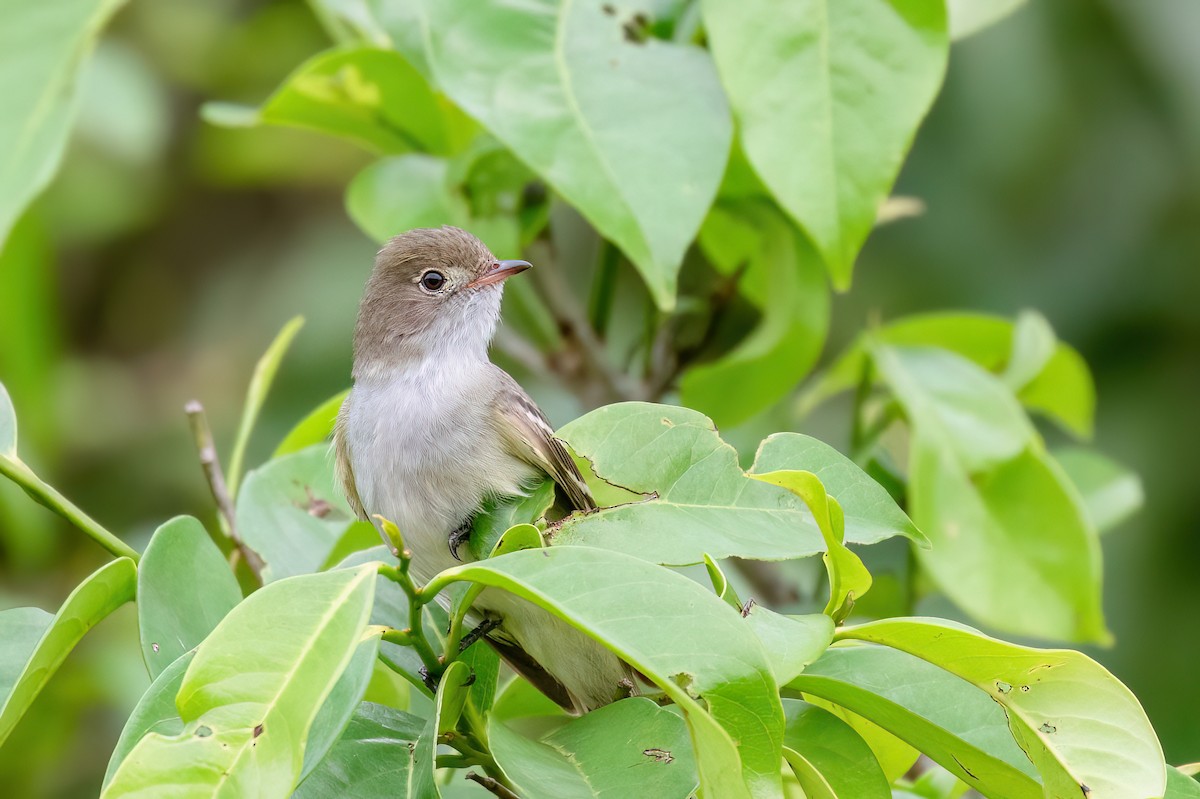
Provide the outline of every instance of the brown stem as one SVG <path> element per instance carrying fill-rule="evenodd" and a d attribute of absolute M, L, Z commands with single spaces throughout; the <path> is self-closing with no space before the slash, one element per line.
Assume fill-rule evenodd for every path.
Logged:
<path fill-rule="evenodd" d="M 244 543 L 237 531 L 235 510 L 216 451 L 214 441 L 203 406 L 199 401 L 193 400 L 185 404 L 185 410 L 203 471 L 218 510 L 218 517 L 222 531 L 234 546 L 237 554 L 242 558 L 253 575 L 261 582 L 264 563 L 259 555 Z"/>
<path fill-rule="evenodd" d="M 503 799 L 521 799 L 518 795 L 508 788 L 503 785 L 492 777 L 480 775 L 475 772 L 469 772 L 465 775 L 467 779 L 473 781 L 480 785 L 494 795 Z"/>

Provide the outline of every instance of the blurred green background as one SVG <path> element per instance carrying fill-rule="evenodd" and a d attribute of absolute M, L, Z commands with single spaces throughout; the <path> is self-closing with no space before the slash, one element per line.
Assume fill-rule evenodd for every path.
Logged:
<path fill-rule="evenodd" d="M 228 449 L 253 362 L 286 318 L 302 313 L 308 321 L 279 376 L 250 453 L 256 464 L 303 413 L 348 384 L 354 311 L 376 247 L 345 218 L 341 190 L 369 157 L 339 142 L 291 129 L 217 129 L 199 120 L 204 100 L 261 101 L 299 61 L 329 45 L 326 37 L 302 1 L 132 2 L 115 20 L 86 72 L 78 126 L 59 178 L 23 219 L 0 259 L 0 374 L 19 412 L 23 457 L 80 505 L 139 548 L 162 520 L 179 513 L 212 516 L 181 407 L 192 397 L 205 402 L 219 441 Z M 944 90 L 918 138 L 896 192 L 924 199 L 925 215 L 877 230 L 862 255 L 852 292 L 835 300 L 830 356 L 870 319 L 952 307 L 1011 314 L 1036 306 L 1093 367 L 1099 391 L 1098 446 L 1141 473 L 1147 494 L 1146 510 L 1105 539 L 1105 606 L 1117 645 L 1093 653 L 1135 691 L 1158 729 L 1170 763 L 1200 760 L 1200 684 L 1193 678 L 1200 651 L 1194 620 L 1200 616 L 1200 498 L 1194 464 L 1200 443 L 1200 72 L 1200 5 L 1193 0 L 1106 0 L 1088 3 L 1036 0 L 1006 21 L 954 47 Z M 137 647 L 134 608 L 128 606 L 84 639 L 0 753 L 0 783 L 8 796 L 94 796 L 123 721 L 147 682 Z M 0 486 L 0 607 L 34 603 L 51 609 L 107 555 L 6 484 Z M 811 430 L 840 446 L 843 430 L 819 419 Z M 547 401 L 556 424 L 578 409 Z"/>

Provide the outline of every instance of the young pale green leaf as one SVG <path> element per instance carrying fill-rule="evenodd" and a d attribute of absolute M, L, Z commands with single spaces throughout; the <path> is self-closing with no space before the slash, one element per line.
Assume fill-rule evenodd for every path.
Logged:
<path fill-rule="evenodd" d="M 523 799 L 625 799 L 629 797 L 654 797 L 658 799 L 688 799 L 697 787 L 696 768 L 686 725 L 681 717 L 645 698 L 631 698 L 608 705 L 564 724 L 537 741 L 517 733 L 494 719 L 489 723 L 488 736 L 494 757 Z"/>
<path fill-rule="evenodd" d="M 732 136 L 732 122 L 709 54 L 698 47 L 630 36 L 628 27 L 641 9 L 627 6 L 542 0 L 517 5 L 479 4 L 469 0 L 443 0 L 427 4 L 427 57 L 439 85 L 459 105 L 512 150 L 628 256 L 640 272 L 661 308 L 673 307 L 677 273 L 684 254 L 699 227 L 720 183 Z M 652 141 L 672 141 L 670 148 L 646 147 Z"/>
<path fill-rule="evenodd" d="M 975 685 L 1003 708 L 1013 735 L 1041 774 L 1048 799 L 1076 799 L 1079 795 L 1159 797 L 1167 784 L 1162 749 L 1146 714 L 1132 693 L 1103 667 L 1079 652 L 1067 650 L 1039 650 L 999 641 L 966 627 L 934 619 L 894 619 L 870 623 L 838 632 L 838 638 L 868 641 L 908 652 Z"/>
<path fill-rule="evenodd" d="M 381 160 L 367 167 L 354 178 L 347 191 L 346 200 L 348 213 L 365 233 L 381 243 L 411 228 L 435 227 L 450 223 L 474 234 L 496 253 L 518 254 L 520 247 L 518 221 L 511 215 L 474 216 L 463 193 L 453 187 L 449 172 L 450 164 L 445 159 L 421 154 L 410 154 Z"/>
<path fill-rule="evenodd" d="M 490 712 L 495 700 L 498 688 L 500 669 L 500 659 L 495 649 L 483 641 L 478 641 L 468 647 L 458 658 L 470 668 L 473 680 L 470 686 L 468 699 L 473 709 L 481 718 L 485 718 Z"/>
<path fill-rule="evenodd" d="M 779 771 L 783 719 L 773 674 L 762 648 L 749 626 L 721 600 L 688 578 L 625 554 L 586 547 L 561 546 L 519 552 L 450 569 L 429 583 L 430 590 L 438 590 L 459 579 L 504 589 L 553 613 L 597 640 L 656 684 L 684 710 L 699 765 L 701 785 L 705 795 L 727 797 L 780 796 Z M 631 617 L 629 608 L 642 609 Z M 707 709 L 696 700 L 703 697 Z"/>
<path fill-rule="evenodd" d="M 143 658 L 152 679 L 187 652 L 200 644 L 234 606 L 242 600 L 242 593 L 231 568 L 200 522 L 193 517 L 181 516 L 168 521 L 156 530 L 143 556 L 137 575 L 138 621 Z"/>
<path fill-rule="evenodd" d="M 1000 372 L 1010 360 L 1014 349 L 1015 327 L 1012 321 L 998 316 L 956 312 L 940 312 L 905 317 L 871 333 L 875 341 L 895 345 L 940 347 L 963 356 L 989 371 Z M 1060 341 L 1041 373 L 1021 389 L 1018 397 L 1026 407 L 1048 416 L 1078 437 L 1090 438 L 1094 420 L 1095 390 L 1090 372 L 1078 351 Z M 827 398 L 858 385 L 868 360 L 866 338 L 862 337 L 843 353 L 814 386 L 806 391 L 800 403 L 801 412 L 806 412 Z"/>
<path fill-rule="evenodd" d="M 291 578 L 265 586 L 235 608 L 199 647 L 184 676 L 175 703 L 186 728 L 174 737 L 153 733 L 142 738 L 117 769 L 102 796 L 234 797 L 247 795 L 288 796 L 301 775 L 306 738 L 316 716 L 362 641 L 372 602 L 376 572 L 373 564 L 359 568 Z M 247 647 L 254 651 L 254 668 L 247 669 Z"/>
<path fill-rule="evenodd" d="M 413 715 L 378 704 L 362 703 L 355 711 L 344 733 L 311 774 L 301 784 L 293 795 L 294 799 L 327 799 L 331 797 L 354 797 L 358 799 L 424 799 L 422 794 L 414 792 L 412 779 L 414 750 L 426 722 Z"/>
<path fill-rule="evenodd" d="M 175 699 L 183 680 L 185 672 L 195 653 L 192 649 L 184 653 L 160 672 L 143 694 L 125 723 L 109 761 L 102 783 L 102 790 L 107 787 L 120 764 L 138 742 L 147 734 L 153 732 L 165 736 L 176 736 L 184 730 L 184 724 L 175 705 Z"/>
<path fill-rule="evenodd" d="M 434 700 L 433 713 L 427 721 L 411 752 L 413 763 L 409 777 L 409 796 L 422 799 L 438 799 L 441 795 L 435 780 L 438 739 L 443 733 L 453 730 L 466 702 L 471 678 L 471 671 L 465 663 L 456 660 L 450 664 L 441 677 Z"/>
<path fill-rule="evenodd" d="M 830 296 L 819 257 L 778 210 L 763 199 L 728 207 L 718 206 L 711 211 L 700 232 L 700 245 L 714 262 L 721 259 L 709 253 L 718 247 L 729 247 L 727 240 L 715 245 L 711 239 L 739 234 L 750 247 L 743 261 L 717 266 L 730 275 L 744 268 L 737 281 L 738 292 L 762 311 L 759 325 L 735 347 L 716 361 L 691 367 L 683 375 L 680 386 L 683 403 L 710 416 L 720 427 L 737 425 L 787 396 L 813 367 L 825 341 L 830 317 Z"/>
<path fill-rule="evenodd" d="M 271 458 L 277 458 L 326 441 L 332 433 L 338 412 L 350 390 L 344 390 L 325 401 L 295 426 L 279 444 L 273 453 Z"/>
<path fill-rule="evenodd" d="M 4 384 L 0 382 L 0 456 L 12 459 L 16 457 L 17 445 L 17 425 L 15 411 L 9 394 Z"/>
<path fill-rule="evenodd" d="M 32 0 L 16 0 L 5 5 L 4 24 L 0 28 L 0 52 L 5 53 L 5 68 L 0 76 L 0 97 L 4 97 L 4 113 L 0 119 L 0 249 L 24 208 L 43 190 L 56 172 L 67 143 L 76 108 L 76 84 L 79 73 L 107 21 L 123 4 L 123 0 L 66 0 L 49 5 Z"/>
<path fill-rule="evenodd" d="M 489 716 L 489 721 L 499 722 L 532 717 L 561 717 L 566 715 L 564 709 L 536 688 L 527 680 L 518 677 L 511 680 L 499 691 Z"/>
<path fill-rule="evenodd" d="M 134 599 L 137 568 L 129 558 L 119 558 L 103 566 L 78 585 L 53 617 L 37 608 L 21 608 L 0 612 L 0 641 L 4 642 L 4 653 L 0 657 L 0 745 L 4 742 L 42 689 L 75 646 L 92 627 L 126 602 Z"/>
<path fill-rule="evenodd" d="M 717 560 L 732 556 L 768 560 L 807 557 L 825 550 L 822 535 L 802 500 L 785 490 L 751 478 L 739 466 L 737 452 L 720 438 L 710 420 L 693 410 L 646 403 L 621 403 L 600 408 L 568 424 L 558 434 L 586 463 L 582 471 L 597 497 L 617 486 L 633 494 L 634 500 L 589 514 L 569 517 L 558 529 L 554 541 L 623 551 L 658 563 L 681 565 L 702 562 L 706 554 Z M 873 543 L 893 535 L 912 534 L 911 525 L 895 530 L 879 525 L 847 528 L 847 542 Z M 847 496 L 849 513 L 876 518 L 877 511 L 862 507 L 857 496 Z M 792 468 L 795 464 L 781 463 L 781 468 Z M 639 493 L 648 499 L 636 502 Z"/>
<path fill-rule="evenodd" d="M 304 748 L 303 763 L 299 781 L 303 781 L 314 769 L 340 738 L 362 700 L 372 676 L 380 645 L 380 632 L 369 636 L 360 643 L 312 722 Z"/>
<path fill-rule="evenodd" d="M 1045 370 L 1057 347 L 1057 337 L 1045 317 L 1035 311 L 1026 310 L 1019 314 L 1013 328 L 1011 352 L 1001 377 L 1004 383 L 1015 392 L 1019 392 Z"/>
<path fill-rule="evenodd" d="M 788 685 L 808 697 L 818 697 L 872 722 L 922 752 L 991 799 L 1044 799 L 1033 765 L 1013 740 L 1002 708 L 967 683 L 941 669 L 905 653 L 881 647 L 855 646 L 835 646 Z"/>
<path fill-rule="evenodd" d="M 919 124 L 940 88 L 948 53 L 946 10 L 940 0 L 807 0 L 780 5 L 772 0 L 732 3 L 721 0 L 704 0 L 702 7 L 709 42 L 736 117 L 747 158 L 783 208 L 802 226 L 822 254 L 836 287 L 849 287 L 853 263 L 894 181 Z"/>
<path fill-rule="evenodd" d="M 837 624 L 842 623 L 851 611 L 856 600 L 870 589 L 872 582 L 871 575 L 857 555 L 843 544 L 845 526 L 843 512 L 836 500 L 829 496 L 819 478 L 811 472 L 796 470 L 782 470 L 752 476 L 756 479 L 785 488 L 800 497 L 810 509 L 822 533 L 825 544 L 824 560 L 830 584 L 830 597 L 824 612 Z"/>
<path fill-rule="evenodd" d="M 1025 4 L 1026 0 L 948 0 L 947 5 L 951 38 L 956 41 L 966 38 L 1002 20 Z"/>
<path fill-rule="evenodd" d="M 778 685 L 787 684 L 821 656 L 831 643 L 835 624 L 830 617 L 822 613 L 799 616 L 789 616 L 780 614 L 751 602 L 741 613 L 762 644 L 770 662 Z"/>
<path fill-rule="evenodd" d="M 1167 767 L 1167 785 L 1164 799 L 1200 799 L 1200 783 L 1177 768 Z"/>
<path fill-rule="evenodd" d="M 227 480 L 230 494 L 236 496 L 239 485 L 246 452 L 253 428 L 281 362 L 296 335 L 304 323 L 303 317 L 297 316 L 288 321 L 280 331 L 257 363 L 248 388 L 245 405 L 236 436 L 229 464 Z"/>
<path fill-rule="evenodd" d="M 1068 447 L 1052 451 L 1053 457 L 1082 496 L 1089 518 L 1098 531 L 1102 533 L 1120 524 L 1141 508 L 1144 498 L 1142 483 L 1138 475 L 1131 470 L 1093 449 L 1082 447 Z"/>
<path fill-rule="evenodd" d="M 473 557 L 478 560 L 493 556 L 504 551 L 515 551 L 504 547 L 498 550 L 502 540 L 509 538 L 508 531 L 515 526 L 529 526 L 542 519 L 555 500 L 555 490 L 553 481 L 543 480 L 526 495 L 485 499 L 477 515 L 473 518 L 471 535 L 469 544 Z M 540 535 L 537 542 L 525 541 L 527 545 L 540 546 Z M 516 544 L 514 540 L 509 542 L 509 546 Z"/>
<path fill-rule="evenodd" d="M 760 444 L 750 471 L 752 475 L 787 469 L 802 469 L 816 475 L 830 495 L 835 498 L 843 510 L 846 540 L 861 543 L 881 540 L 892 535 L 904 535 L 920 544 L 926 543 L 925 538 L 887 491 L 850 459 L 826 443 L 803 434 L 787 432 L 770 435 Z"/>
<path fill-rule="evenodd" d="M 892 799 L 889 783 L 868 745 L 847 723 L 828 711 L 801 701 L 785 699 L 783 703 L 787 721 L 784 742 L 784 756 L 801 784 L 807 799 Z"/>
<path fill-rule="evenodd" d="M 355 519 L 341 492 L 335 488 L 332 464 L 326 445 L 315 446 L 275 459 L 250 472 L 237 498 L 236 515 L 237 527 L 243 539 L 264 560 L 263 578 L 268 582 L 286 577 L 315 572 L 321 568 L 335 545 Z"/>
<path fill-rule="evenodd" d="M 380 155 L 416 151 L 448 153 L 462 146 L 470 135 L 471 122 L 432 91 L 424 78 L 396 51 L 357 47 L 327 51 L 311 58 L 295 70 L 260 108 L 237 111 L 219 103 L 204 107 L 206 117 L 214 123 L 240 127 L 261 124 L 301 127 L 348 139 Z"/>
<path fill-rule="evenodd" d="M 734 609 L 740 612 L 743 608 L 743 604 L 716 561 L 706 553 L 704 557 L 704 564 L 708 575 L 712 583 L 715 594 Z"/>
<path fill-rule="evenodd" d="M 953 601 L 977 619 L 998 630 L 1057 639 L 1104 642 L 1109 640 L 1101 605 L 1102 564 L 1098 538 L 1074 489 L 1041 449 L 1031 447 L 1014 458 L 982 474 L 971 474 L 960 460 L 955 448 L 917 429 L 910 456 L 909 509 L 932 543 L 932 548 L 917 552 L 922 566 Z"/>

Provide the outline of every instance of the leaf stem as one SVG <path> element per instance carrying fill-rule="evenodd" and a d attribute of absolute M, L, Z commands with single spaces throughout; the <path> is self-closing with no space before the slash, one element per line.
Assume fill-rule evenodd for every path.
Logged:
<path fill-rule="evenodd" d="M 42 480 L 22 461 L 13 456 L 0 456 L 0 473 L 17 484 L 34 500 L 67 520 L 115 556 L 131 558 L 135 563 L 141 558 L 139 553 L 93 519 L 54 488 Z"/>
<path fill-rule="evenodd" d="M 501 799 L 521 799 L 518 795 L 495 779 L 491 777 L 480 775 L 474 772 L 467 772 L 466 779 L 473 781 Z"/>

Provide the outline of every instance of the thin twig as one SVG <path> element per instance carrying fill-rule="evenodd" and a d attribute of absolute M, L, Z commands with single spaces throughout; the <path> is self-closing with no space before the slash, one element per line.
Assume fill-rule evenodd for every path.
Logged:
<path fill-rule="evenodd" d="M 238 533 L 236 525 L 236 513 L 215 448 L 214 441 L 203 406 L 199 401 L 192 400 L 184 406 L 202 469 L 217 507 L 220 527 L 256 579 L 261 582 L 264 563 L 257 553 L 245 544 Z"/>
<path fill-rule="evenodd" d="M 521 799 L 518 795 L 491 777 L 480 775 L 475 772 L 469 772 L 465 775 L 467 779 L 477 783 L 494 795 L 503 799 Z"/>

